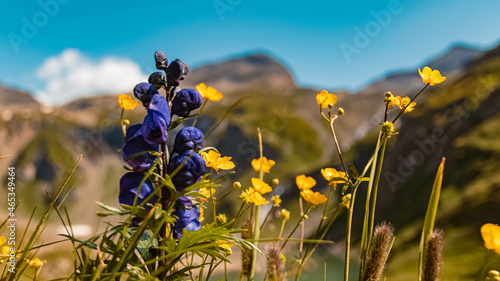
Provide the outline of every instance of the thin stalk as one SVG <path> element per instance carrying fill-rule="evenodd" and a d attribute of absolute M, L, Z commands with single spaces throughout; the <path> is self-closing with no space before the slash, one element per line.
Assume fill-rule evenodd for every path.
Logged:
<path fill-rule="evenodd" d="M 264 221 L 263 222 L 260 227 L 261 231 L 262 230 L 265 224 L 269 218 L 271 214 L 274 209 L 274 205 L 273 205 L 267 214 Z"/>
<path fill-rule="evenodd" d="M 379 163 L 377 168 L 377 173 L 375 177 L 374 189 L 373 190 L 372 203 L 370 213 L 370 222 L 369 226 L 370 234 L 369 238 L 368 245 L 370 245 L 372 237 L 374 225 L 375 208 L 377 199 L 378 185 L 380 180 L 381 172 L 387 143 L 387 139 L 386 137 L 383 141 L 382 146 L 380 153 Z"/>
<path fill-rule="evenodd" d="M 352 189 L 350 205 L 349 206 L 347 222 L 346 229 L 346 241 L 345 258 L 344 277 L 344 281 L 348 281 L 350 252 L 351 235 L 352 221 L 354 206 L 355 198 L 357 189 L 357 185 Z"/>
<path fill-rule="evenodd" d="M 126 131 L 124 123 L 124 119 L 123 118 L 125 109 L 124 111 L 123 107 L 121 112 L 120 119 L 120 126 L 122 130 L 124 136 L 126 136 Z"/>
<path fill-rule="evenodd" d="M 284 248 L 288 241 L 297 229 L 298 227 L 304 219 L 305 217 L 308 213 L 312 207 L 311 203 L 306 210 L 297 223 L 292 231 L 285 240 L 284 244 L 281 246 L 280 250 L 282 250 Z"/>
<path fill-rule="evenodd" d="M 254 226 L 254 243 L 255 247 L 252 251 L 252 260 L 250 273 L 249 278 L 249 280 L 253 280 L 255 275 L 255 271 L 257 260 L 257 252 L 258 240 L 260 237 L 260 205 L 256 206 L 256 210 Z M 262 135 L 260 129 L 261 128 L 257 128 L 258 132 L 259 145 L 260 157 L 260 166 L 259 177 L 262 181 L 263 179 L 263 150 Z"/>
<path fill-rule="evenodd" d="M 372 193 L 373 186 L 375 173 L 376 169 L 376 164 L 378 157 L 381 140 L 383 136 L 382 130 L 380 132 L 377 141 L 376 147 L 372 158 L 374 163 L 371 167 L 370 174 L 370 179 L 368 185 L 366 199 L 364 219 L 363 226 L 361 244 L 360 272 L 360 276 L 364 276 L 362 274 L 364 270 L 364 263 L 366 255 L 368 249 L 369 241 L 371 236 L 371 232 L 369 228 L 369 224 L 370 216 L 369 218 L 370 201 Z"/>
<path fill-rule="evenodd" d="M 302 220 L 301 225 L 301 241 L 299 245 L 299 256 L 303 255 L 302 254 L 303 246 L 304 232 L 305 224 L 305 220 Z M 299 197 L 299 204 L 301 215 L 302 217 L 303 215 L 303 206 L 302 199 L 303 198 Z"/>
<path fill-rule="evenodd" d="M 429 84 L 426 84 L 411 100 L 402 110 L 400 110 L 398 114 L 392 122 L 393 124 L 399 118 L 409 105 L 429 86 Z"/>
<path fill-rule="evenodd" d="M 332 135 L 334 139 L 335 144 L 337 149 L 338 155 L 339 153 L 339 158 L 340 158 L 343 169 L 346 175 L 346 177 L 348 177 L 348 173 L 343 159 L 341 150 L 336 136 L 334 128 L 333 123 L 335 119 L 336 118 L 332 118 L 329 123 L 330 123 L 330 127 Z"/>
<path fill-rule="evenodd" d="M 200 109 L 199 113 L 195 118 L 193 122 L 192 127 L 194 127 L 196 125 L 198 118 L 201 114 L 208 101 L 208 99 L 204 99 L 203 103 Z"/>
<path fill-rule="evenodd" d="M 319 233 L 324 220 L 326 219 L 326 215 L 328 204 L 332 194 L 333 186 L 330 186 L 329 192 L 327 198 L 327 200 L 324 207 L 320 222 L 319 223 L 314 235 L 312 236 L 314 240 L 315 239 Z M 308 254 L 313 246 L 313 244 L 309 244 L 305 252 L 304 257 L 301 261 L 297 272 L 297 279 L 295 280 L 298 280 L 298 276 L 299 276 L 303 265 L 306 261 L 308 256 Z"/>

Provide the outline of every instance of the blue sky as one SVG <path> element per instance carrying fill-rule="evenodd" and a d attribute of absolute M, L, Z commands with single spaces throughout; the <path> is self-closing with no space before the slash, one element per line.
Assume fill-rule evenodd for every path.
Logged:
<path fill-rule="evenodd" d="M 72 88 L 77 88 L 97 94 L 107 92 L 112 87 L 120 91 L 128 87 L 131 80 L 140 79 L 154 70 L 153 52 L 162 49 L 171 60 L 179 58 L 189 64 L 191 68 L 252 52 L 265 52 L 272 55 L 289 68 L 299 85 L 317 88 L 357 90 L 393 70 L 421 68 L 426 61 L 444 52 L 458 42 L 485 49 L 500 43 L 500 35 L 497 30 L 500 25 L 500 2 L 495 0 L 463 1 L 397 0 L 381 1 L 269 1 L 251 0 L 135 1 L 94 1 L 60 0 L 20 1 L 5 0 L 0 11 L 0 84 L 25 90 L 40 96 L 44 95 L 54 102 L 66 101 L 83 94 Z M 102 77 L 106 71 L 116 73 L 120 78 Z"/>

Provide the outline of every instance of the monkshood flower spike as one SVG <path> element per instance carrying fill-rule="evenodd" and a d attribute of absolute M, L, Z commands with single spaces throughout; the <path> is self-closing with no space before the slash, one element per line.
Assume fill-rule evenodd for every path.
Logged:
<path fill-rule="evenodd" d="M 181 80 L 184 80 L 189 71 L 189 69 L 188 65 L 183 62 L 179 59 L 177 59 L 170 63 L 170 64 L 167 70 L 167 80 L 168 86 L 172 87 L 175 86 L 179 86 Z"/>
<path fill-rule="evenodd" d="M 187 151 L 181 154 L 174 153 L 170 160 L 168 171 L 171 173 L 175 172 L 179 166 L 184 165 L 172 177 L 172 181 L 177 190 L 180 191 L 189 186 L 197 182 L 204 173 L 206 169 L 206 165 L 205 161 L 201 155 L 192 151 Z"/>
<path fill-rule="evenodd" d="M 132 126 L 127 129 L 127 133 L 125 138 L 125 142 L 122 150 L 123 154 L 123 159 L 132 167 L 134 171 L 139 172 L 145 172 L 151 168 L 159 156 L 149 153 L 149 151 L 157 152 L 159 148 L 158 144 L 151 144 L 146 141 L 143 136 L 141 130 L 142 124 L 137 124 Z"/>
<path fill-rule="evenodd" d="M 205 144 L 205 140 L 203 134 L 198 128 L 189 126 L 191 127 L 186 127 L 180 130 L 177 134 L 175 139 L 173 152 L 181 154 L 187 151 L 197 151 L 203 148 Z"/>
<path fill-rule="evenodd" d="M 187 89 L 183 89 L 175 93 L 175 95 L 172 101 L 172 113 L 178 116 L 183 117 L 187 117 L 192 110 L 199 108 L 202 104 L 203 99 L 199 93 L 194 89 L 189 88 Z"/>
<path fill-rule="evenodd" d="M 118 197 L 120 204 L 128 205 L 133 207 L 136 194 L 137 196 L 137 200 L 136 205 L 141 204 L 150 194 L 154 192 L 154 188 L 152 182 L 147 178 L 141 186 L 140 184 L 144 179 L 145 175 L 143 173 L 133 172 L 129 172 L 122 177 L 120 181 L 120 192 Z M 154 196 L 147 202 L 154 204 L 155 200 Z M 145 210 L 149 210 L 151 207 L 144 205 Z M 140 185 L 140 190 L 138 189 Z"/>
<path fill-rule="evenodd" d="M 143 82 L 144 83 L 140 83 L 135 86 L 133 92 L 134 92 L 134 96 L 142 102 L 143 106 L 147 107 L 149 104 L 152 98 L 155 94 L 159 94 L 157 88 L 153 85 L 149 83 Z"/>

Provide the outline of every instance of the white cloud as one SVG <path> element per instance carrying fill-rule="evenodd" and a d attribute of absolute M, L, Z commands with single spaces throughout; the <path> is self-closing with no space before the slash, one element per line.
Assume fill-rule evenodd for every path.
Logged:
<path fill-rule="evenodd" d="M 59 55 L 47 58 L 41 66 L 37 69 L 36 74 L 39 79 L 45 82 L 45 90 L 37 92 L 37 97 L 40 101 L 46 104 L 58 105 L 63 104 L 78 98 L 94 96 L 106 94 L 114 94 L 132 92 L 134 86 L 141 82 L 147 81 L 148 76 L 143 74 L 139 66 L 134 62 L 127 59 L 112 57 L 105 57 L 97 61 L 93 61 L 86 57 L 76 49 L 66 49 Z"/>

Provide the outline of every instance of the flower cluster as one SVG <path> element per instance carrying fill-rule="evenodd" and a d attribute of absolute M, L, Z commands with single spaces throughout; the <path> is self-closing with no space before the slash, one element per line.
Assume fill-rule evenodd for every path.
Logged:
<path fill-rule="evenodd" d="M 123 158 L 132 169 L 121 178 L 120 183 L 119 203 L 126 205 L 141 205 L 147 210 L 151 210 L 151 205 L 157 202 L 160 194 L 166 198 L 162 198 L 162 204 L 171 197 L 167 194 L 163 194 L 155 189 L 155 183 L 150 176 L 155 169 L 165 177 L 169 175 L 178 193 L 199 181 L 205 172 L 207 166 L 217 170 L 235 167 L 224 162 L 225 159 L 214 160 L 213 151 L 208 152 L 208 158 L 197 153 L 205 146 L 205 139 L 203 133 L 195 127 L 185 127 L 178 132 L 175 138 L 172 154 L 168 159 L 168 151 L 166 144 L 169 134 L 169 128 L 174 115 L 180 118 L 188 118 L 191 112 L 201 107 L 204 99 L 220 100 L 223 95 L 211 87 L 207 88 L 203 83 L 198 86 L 199 91 L 191 88 L 183 89 L 179 87 L 180 83 L 189 72 L 189 67 L 178 58 L 169 64 L 166 56 L 162 51 L 157 51 L 154 57 L 158 71 L 151 74 L 147 82 L 137 84 L 133 90 L 133 94 L 137 100 L 133 100 L 129 95 L 119 95 L 119 106 L 125 110 L 132 110 L 141 102 L 147 113 L 142 124 L 137 124 L 126 128 L 129 122 L 122 122 L 125 138 L 122 150 Z M 182 196 L 175 202 L 173 214 L 178 218 L 172 229 L 174 238 L 180 238 L 184 229 L 190 231 L 201 229 L 200 221 L 203 217 L 199 205 L 194 203 L 190 197 Z M 158 93 L 161 88 L 165 89 L 166 97 Z"/>
<path fill-rule="evenodd" d="M 252 203 L 256 206 L 267 204 L 270 202 L 262 196 L 273 191 L 273 187 L 260 178 L 252 177 L 251 179 L 252 187 L 249 187 L 247 190 L 243 191 L 239 198 L 248 203 Z M 251 164 L 257 174 L 262 170 L 263 174 L 265 173 L 269 173 L 271 168 L 275 165 L 275 161 L 263 157 L 261 158 L 252 160 Z M 282 201 L 279 195 L 277 195 L 270 197 L 274 207 L 279 207 Z M 276 179 L 273 180 L 273 186 L 280 182 Z"/>

